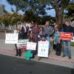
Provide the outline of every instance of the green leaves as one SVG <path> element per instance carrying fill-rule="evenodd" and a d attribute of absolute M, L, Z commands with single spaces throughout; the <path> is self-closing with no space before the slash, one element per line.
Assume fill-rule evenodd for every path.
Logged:
<path fill-rule="evenodd" d="M 11 14 L 6 14 L 2 16 L 0 16 L 0 22 L 4 24 L 5 24 L 5 26 L 11 25 L 15 25 L 17 22 L 21 21 L 23 16 L 19 15 L 15 13 Z"/>
<path fill-rule="evenodd" d="M 67 9 L 74 10 L 74 3 L 70 3 L 67 7 Z"/>
<path fill-rule="evenodd" d="M 70 0 L 62 0 L 62 7 L 65 8 L 69 5 Z"/>
<path fill-rule="evenodd" d="M 37 1 L 41 4 L 50 4 L 50 1 L 52 0 L 39 0 Z"/>
<path fill-rule="evenodd" d="M 74 18 L 74 3 L 70 3 L 66 8 L 68 11 L 69 12 L 65 15 L 69 18 Z"/>

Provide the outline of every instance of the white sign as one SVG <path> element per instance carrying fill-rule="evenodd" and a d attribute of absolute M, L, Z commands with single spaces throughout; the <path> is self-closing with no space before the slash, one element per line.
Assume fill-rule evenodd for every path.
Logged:
<path fill-rule="evenodd" d="M 22 48 L 26 46 L 28 41 L 30 40 L 26 39 L 19 39 L 17 45 L 18 48 Z"/>
<path fill-rule="evenodd" d="M 47 41 L 39 41 L 38 44 L 38 56 L 41 57 L 48 57 L 49 49 L 49 42 Z"/>
<path fill-rule="evenodd" d="M 27 43 L 28 41 L 29 43 L 29 39 L 19 39 L 17 44 L 22 44 L 26 45 Z"/>
<path fill-rule="evenodd" d="M 74 42 L 74 36 L 73 39 L 72 38 L 71 42 Z"/>
<path fill-rule="evenodd" d="M 8 44 L 17 44 L 18 42 L 18 33 L 6 33 L 5 38 L 5 43 Z"/>
<path fill-rule="evenodd" d="M 27 50 L 36 50 L 36 43 L 34 42 L 27 42 Z"/>

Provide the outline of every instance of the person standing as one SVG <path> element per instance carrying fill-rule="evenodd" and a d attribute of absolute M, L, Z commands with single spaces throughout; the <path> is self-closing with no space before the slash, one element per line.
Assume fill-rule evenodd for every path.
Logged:
<path fill-rule="evenodd" d="M 69 40 L 62 40 L 63 50 L 63 57 L 68 56 L 70 60 L 71 58 L 71 41 Z M 65 23 L 63 25 L 62 31 L 66 33 L 73 33 L 72 26 L 71 26 L 69 21 L 65 21 Z"/>
<path fill-rule="evenodd" d="M 60 37 L 60 33 L 58 29 L 58 27 L 59 26 L 55 25 L 55 29 L 54 36 L 54 42 L 56 54 L 58 56 L 62 55 L 61 54 L 61 44 Z"/>
<path fill-rule="evenodd" d="M 34 42 L 38 43 L 38 36 L 40 29 L 37 23 L 34 23 L 31 29 L 30 36 L 31 40 Z M 32 51 L 33 55 L 32 59 L 33 58 L 34 58 L 37 53 L 37 47 L 36 45 L 36 50 Z"/>
<path fill-rule="evenodd" d="M 49 46 L 50 44 L 49 48 L 49 50 L 51 46 L 50 43 L 50 37 L 54 32 L 54 28 L 53 27 L 49 25 L 49 21 L 46 21 L 43 29 L 44 29 L 44 32 L 46 40 L 49 41 Z"/>

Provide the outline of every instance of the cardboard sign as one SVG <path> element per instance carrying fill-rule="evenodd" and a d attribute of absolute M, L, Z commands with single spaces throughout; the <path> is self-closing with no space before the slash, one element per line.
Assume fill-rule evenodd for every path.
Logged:
<path fill-rule="evenodd" d="M 6 33 L 5 38 L 5 43 L 8 44 L 17 44 L 18 42 L 18 33 Z"/>
<path fill-rule="evenodd" d="M 27 49 L 28 50 L 36 50 L 36 43 L 34 42 L 27 42 L 27 47 L 26 45 Z"/>
<path fill-rule="evenodd" d="M 72 33 L 62 32 L 60 34 L 60 39 L 63 40 L 71 40 L 72 38 Z"/>
<path fill-rule="evenodd" d="M 38 56 L 41 57 L 48 57 L 49 49 L 49 42 L 47 41 L 39 41 L 38 44 Z"/>

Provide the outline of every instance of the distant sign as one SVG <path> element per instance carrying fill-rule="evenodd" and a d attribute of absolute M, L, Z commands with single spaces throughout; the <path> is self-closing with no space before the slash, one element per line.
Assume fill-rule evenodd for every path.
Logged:
<path fill-rule="evenodd" d="M 27 42 L 27 47 L 26 45 L 27 49 L 28 50 L 36 50 L 36 43 L 34 42 Z"/>
<path fill-rule="evenodd" d="M 39 41 L 38 44 L 38 56 L 41 57 L 48 57 L 49 47 L 49 42 L 47 41 Z"/>
<path fill-rule="evenodd" d="M 17 44 L 18 42 L 18 33 L 6 33 L 5 38 L 5 43 L 8 44 Z"/>

